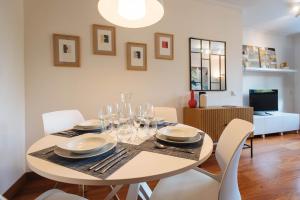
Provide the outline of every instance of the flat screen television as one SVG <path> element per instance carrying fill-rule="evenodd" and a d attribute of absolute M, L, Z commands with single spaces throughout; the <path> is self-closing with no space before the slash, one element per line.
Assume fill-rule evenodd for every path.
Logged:
<path fill-rule="evenodd" d="M 249 103 L 251 107 L 253 107 L 256 114 L 259 112 L 278 111 L 278 90 L 274 89 L 266 90 L 256 90 L 253 89 L 249 90 Z"/>

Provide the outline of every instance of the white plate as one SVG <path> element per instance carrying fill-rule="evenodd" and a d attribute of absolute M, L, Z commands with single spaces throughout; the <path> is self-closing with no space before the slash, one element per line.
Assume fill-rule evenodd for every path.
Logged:
<path fill-rule="evenodd" d="M 178 141 L 186 141 L 190 139 L 190 138 L 194 138 L 198 133 L 199 132 L 198 129 L 192 127 L 186 126 L 170 126 L 162 128 L 158 131 L 159 133 L 160 134 L 166 136 L 169 140 Z"/>
<path fill-rule="evenodd" d="M 157 139 L 168 143 L 175 144 L 182 144 L 184 145 L 197 143 L 197 142 L 201 141 L 202 137 L 202 135 L 198 133 L 195 137 L 188 139 L 190 140 L 184 141 L 176 141 L 168 139 L 165 135 L 157 134 L 155 136 Z"/>
<path fill-rule="evenodd" d="M 100 149 L 105 145 L 108 143 L 104 137 L 100 135 L 92 134 L 87 134 L 83 135 L 71 138 L 56 145 L 59 147 L 59 148 L 64 150 L 79 154 L 84 154 L 93 152 Z"/>
<path fill-rule="evenodd" d="M 74 129 L 83 130 L 87 130 L 98 129 L 100 126 L 100 121 L 98 120 L 88 120 L 86 121 L 81 123 L 74 126 Z"/>
<path fill-rule="evenodd" d="M 84 159 L 93 157 L 101 155 L 113 149 L 116 145 L 116 143 L 107 143 L 105 146 L 98 151 L 96 151 L 86 154 L 78 154 L 58 148 L 55 149 L 54 152 L 57 155 L 64 158 L 73 159 Z"/>

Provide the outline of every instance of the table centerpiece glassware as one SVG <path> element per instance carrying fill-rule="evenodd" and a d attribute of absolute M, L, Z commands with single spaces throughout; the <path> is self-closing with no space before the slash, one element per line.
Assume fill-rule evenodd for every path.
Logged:
<path fill-rule="evenodd" d="M 107 128 L 109 123 L 108 117 L 109 117 L 108 115 L 106 106 L 102 106 L 99 110 L 98 115 L 99 123 L 99 127 L 103 133 L 104 132 L 108 129 Z"/>
<path fill-rule="evenodd" d="M 147 102 L 144 106 L 144 115 L 143 113 L 144 119 L 145 125 L 144 125 L 146 129 L 147 134 L 149 135 L 151 130 L 151 124 L 154 119 L 155 115 L 154 106 L 152 104 L 148 103 Z"/>
<path fill-rule="evenodd" d="M 127 142 L 131 139 L 133 131 L 133 118 L 134 114 L 132 110 L 131 101 L 131 97 L 132 97 L 131 93 L 121 93 L 121 101 L 119 105 L 119 124 L 118 135 L 121 140 L 122 141 Z"/>

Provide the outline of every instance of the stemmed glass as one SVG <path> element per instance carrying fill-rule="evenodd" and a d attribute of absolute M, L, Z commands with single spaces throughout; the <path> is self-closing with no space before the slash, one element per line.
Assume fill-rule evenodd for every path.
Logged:
<path fill-rule="evenodd" d="M 145 103 L 144 112 L 145 125 L 148 130 L 148 133 L 151 127 L 151 123 L 153 122 L 155 116 L 154 107 L 152 104 L 147 103 L 146 105 Z"/>
<path fill-rule="evenodd" d="M 133 122 L 135 129 L 136 134 L 135 139 L 138 138 L 140 138 L 140 133 L 139 131 L 142 123 L 144 123 L 144 107 L 142 105 L 138 105 L 135 110 L 133 121 Z"/>
<path fill-rule="evenodd" d="M 109 126 L 108 126 L 111 133 L 114 130 L 118 130 L 119 124 L 119 105 L 117 104 L 113 105 L 107 105 L 106 107 L 107 117 L 108 115 Z"/>
<path fill-rule="evenodd" d="M 137 133 L 140 127 L 142 122 L 143 122 L 143 118 L 144 114 L 143 111 L 143 107 L 142 105 L 138 105 L 135 110 L 134 121 L 134 125 L 136 129 Z"/>
<path fill-rule="evenodd" d="M 98 117 L 100 122 L 100 127 L 102 131 L 106 131 L 107 129 L 109 114 L 108 116 L 107 108 L 108 107 L 104 106 L 102 107 L 101 107 L 98 113 Z"/>

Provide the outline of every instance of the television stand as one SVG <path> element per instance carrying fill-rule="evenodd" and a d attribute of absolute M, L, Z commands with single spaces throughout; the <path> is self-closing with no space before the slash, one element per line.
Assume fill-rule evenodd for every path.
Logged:
<path fill-rule="evenodd" d="M 290 131 L 298 131 L 300 126 L 300 115 L 297 113 L 292 113 L 276 112 L 272 112 L 271 115 L 254 115 L 253 117 L 255 129 L 254 132 L 255 135 L 262 135 L 274 133 L 282 133 Z"/>
<path fill-rule="evenodd" d="M 273 115 L 273 114 L 269 112 L 256 111 L 255 110 L 254 115 L 259 116 L 269 116 Z"/>

